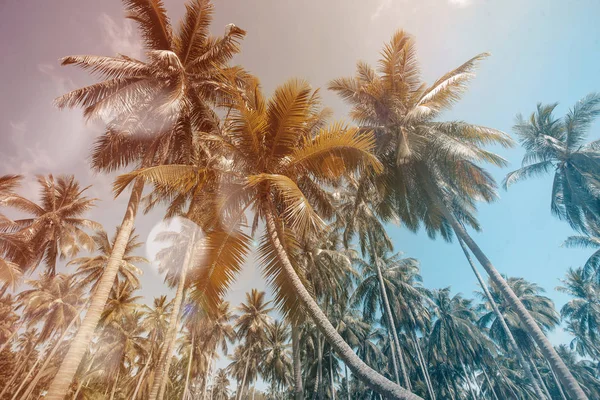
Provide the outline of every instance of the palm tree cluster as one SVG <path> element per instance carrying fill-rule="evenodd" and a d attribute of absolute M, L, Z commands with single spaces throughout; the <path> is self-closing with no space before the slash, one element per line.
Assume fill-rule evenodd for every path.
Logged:
<path fill-rule="evenodd" d="M 57 107 L 82 107 L 86 118 L 99 120 L 106 126 L 91 152 L 91 168 L 98 173 L 123 172 L 114 182 L 113 194 L 131 193 L 123 219 L 111 239 L 100 224 L 84 217 L 96 203 L 72 176 L 39 176 L 39 203 L 16 193 L 22 178 L 17 175 L 0 176 L 0 221 L 0 398 L 91 399 L 349 399 L 600 399 L 600 250 L 582 268 L 569 270 L 560 289 L 573 298 L 559 312 L 540 286 L 521 278 L 502 276 L 468 231 L 480 231 L 476 202 L 497 200 L 497 184 L 483 164 L 505 167 L 506 161 L 485 146 L 512 147 L 514 141 L 502 131 L 461 121 L 440 121 L 440 115 L 460 99 L 484 54 L 477 55 L 429 85 L 421 79 L 414 38 L 399 30 L 383 48 L 377 69 L 359 61 L 355 77 L 333 79 L 327 87 L 349 104 L 352 123 L 329 122 L 332 112 L 322 104 L 320 92 L 304 80 L 291 79 L 277 87 L 271 97 L 264 96 L 259 79 L 231 62 L 247 32 L 230 23 L 221 37 L 209 34 L 214 9 L 210 0 L 189 0 L 179 26 L 171 24 L 162 0 L 122 0 L 128 17 L 136 23 L 145 46 L 145 57 L 66 56 L 61 63 L 91 71 L 100 81 L 57 98 Z M 540 106 L 528 121 L 519 116 L 515 130 L 526 152 L 523 167 L 507 176 L 504 185 L 554 169 L 551 209 L 581 234 L 565 241 L 568 246 L 600 247 L 599 143 L 584 143 L 586 131 L 600 111 L 600 95 L 584 97 L 562 120 L 551 116 L 556 105 Z M 431 290 L 424 287 L 418 261 L 398 253 L 386 229 L 393 222 L 415 232 L 423 226 L 429 237 L 458 242 L 481 287 L 474 300 L 452 292 L 450 287 Z M 179 228 L 156 236 L 165 245 L 154 261 L 175 295 L 157 297 L 145 305 L 139 278 L 146 260 L 135 253 L 143 244 L 133 230 L 140 205 L 145 212 L 160 206 L 166 221 L 179 221 Z M 253 289 L 237 308 L 225 300 L 229 290 L 252 253 L 271 293 Z M 570 345 L 553 346 L 546 335 L 562 321 L 574 338 Z M 472 255 L 489 277 L 480 275 Z"/>

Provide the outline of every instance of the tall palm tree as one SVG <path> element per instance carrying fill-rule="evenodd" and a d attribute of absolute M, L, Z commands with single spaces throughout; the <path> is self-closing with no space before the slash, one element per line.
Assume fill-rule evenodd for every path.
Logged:
<path fill-rule="evenodd" d="M 519 137 L 520 142 L 526 152 L 523 161 L 523 166 L 507 175 L 504 182 L 505 188 L 517 181 L 554 171 L 554 177 L 551 201 L 551 210 L 554 215 L 569 222 L 573 228 L 585 233 L 593 232 L 600 224 L 600 196 L 598 192 L 600 185 L 594 177 L 600 173 L 600 141 L 584 142 L 594 119 L 600 115 L 600 95 L 593 92 L 582 99 L 561 119 L 555 118 L 553 113 L 558 103 L 547 105 L 538 104 L 536 112 L 527 120 L 518 114 L 514 129 Z"/>
<path fill-rule="evenodd" d="M 223 69 L 234 54 L 239 52 L 239 42 L 246 32 L 230 24 L 223 37 L 209 37 L 208 28 L 212 19 L 212 5 L 209 1 L 197 0 L 190 1 L 178 32 L 174 33 L 161 0 L 123 0 L 128 17 L 137 23 L 147 51 L 147 63 L 125 56 L 112 57 L 74 56 L 63 58 L 63 64 L 76 65 L 99 75 L 106 80 L 74 91 L 58 99 L 56 104 L 61 107 L 82 106 L 87 118 L 101 117 L 108 121 L 107 134 L 100 138 L 92 158 L 95 170 L 112 171 L 133 163 L 145 166 L 188 159 L 192 128 L 209 131 L 217 125 L 216 116 L 207 105 L 221 96 Z M 80 329 L 47 395 L 48 399 L 57 400 L 64 394 L 74 375 L 90 341 L 118 270 L 133 227 L 144 183 L 140 180 L 132 189 L 127 208 L 103 277 Z"/>
<path fill-rule="evenodd" d="M 52 175 L 36 177 L 40 188 L 40 205 L 34 202 L 17 195 L 3 197 L 2 204 L 30 214 L 30 218 L 19 219 L 6 224 L 0 225 L 0 230 L 11 232 L 15 238 L 26 244 L 31 250 L 33 256 L 31 260 L 23 261 L 22 267 L 31 270 L 37 267 L 43 259 L 46 265 L 46 272 L 52 275 L 56 273 L 56 266 L 58 259 L 71 258 L 75 256 L 83 246 L 87 251 L 93 251 L 94 243 L 92 239 L 83 229 L 88 228 L 96 230 L 101 229 L 101 225 L 95 222 L 81 217 L 94 206 L 96 199 L 87 198 L 84 193 L 89 187 L 81 188 L 73 176 L 60 176 L 55 179 Z"/>
<path fill-rule="evenodd" d="M 228 184 L 223 207 L 218 214 L 234 218 L 235 225 L 246 216 L 244 211 L 253 207 L 256 223 L 262 218 L 266 224 L 266 233 L 261 243 L 261 257 L 267 279 L 274 284 L 276 295 L 286 299 L 286 309 L 302 306 L 337 353 L 356 375 L 377 391 L 388 397 L 407 399 L 416 397 L 375 372 L 357 357 L 336 331 L 305 286 L 303 277 L 299 275 L 293 256 L 294 234 L 300 236 L 316 231 L 325 225 L 321 217 L 333 216 L 333 208 L 322 184 L 336 186 L 344 174 L 359 170 L 374 169 L 380 172 L 380 165 L 371 152 L 374 137 L 339 123 L 323 129 L 324 121 L 317 95 L 305 81 L 292 80 L 277 88 L 269 102 L 264 99 L 257 81 L 246 84 L 245 91 L 235 96 L 231 105 L 231 126 L 226 133 L 213 139 L 230 158 L 235 168 L 227 171 Z M 143 169 L 120 177 L 116 189 L 121 190 L 138 177 L 169 187 L 174 191 L 185 192 L 186 188 L 201 181 L 208 172 L 189 166 L 170 168 L 157 166 Z M 240 255 L 244 256 L 247 251 L 247 244 Z M 231 275 L 227 275 L 226 285 L 231 281 Z"/>
<path fill-rule="evenodd" d="M 261 367 L 261 374 L 270 384 L 274 392 L 278 392 L 290 384 L 292 376 L 292 362 L 289 351 L 290 343 L 290 328 L 280 321 L 275 321 L 266 328 L 266 339 L 264 349 L 264 363 Z"/>
<path fill-rule="evenodd" d="M 399 30 L 384 48 L 377 72 L 365 63 L 358 63 L 356 77 L 336 79 L 328 86 L 352 105 L 351 116 L 366 129 L 374 129 L 378 142 L 378 155 L 384 165 L 384 173 L 379 175 L 366 175 L 359 184 L 359 192 L 364 197 L 371 193 L 383 191 L 381 197 L 391 204 L 397 216 L 409 229 L 416 230 L 422 222 L 431 238 L 440 233 L 445 240 L 451 240 L 453 233 L 462 240 L 473 253 L 506 299 L 511 302 L 523 323 L 571 395 L 578 400 L 587 398 L 546 336 L 483 251 L 468 233 L 463 224 L 479 229 L 479 225 L 474 215 L 477 200 L 492 201 L 497 197 L 493 177 L 477 164 L 484 162 L 499 166 L 506 165 L 504 158 L 483 149 L 482 145 L 493 144 L 512 147 L 513 141 L 500 131 L 459 121 L 439 122 L 435 119 L 461 97 L 478 61 L 488 54 L 480 54 L 439 78 L 432 86 L 422 83 L 419 72 L 414 41 L 409 35 Z"/>
<path fill-rule="evenodd" d="M 561 310 L 561 315 L 563 319 L 569 322 L 570 329 L 575 336 L 575 339 L 572 345 L 576 345 L 578 352 L 581 356 L 590 356 L 594 358 L 600 358 L 600 348 L 597 344 L 600 337 L 600 288 L 596 282 L 586 281 L 585 276 L 584 269 L 580 268 L 574 269 L 570 268 L 567 272 L 566 277 L 562 280 L 563 286 L 557 287 L 557 290 L 568 294 L 573 298 L 564 305 Z"/>
<path fill-rule="evenodd" d="M 27 246 L 12 235 L 0 233 L 0 282 L 4 282 L 3 291 L 10 286 L 13 290 L 23 277 L 23 270 L 19 265 L 18 261 L 22 262 L 29 258 Z M 28 201 L 17 194 L 13 191 L 20 185 L 22 178 L 20 175 L 4 175 L 0 177 L 0 206 L 4 205 L 7 198 L 13 198 L 12 202 L 26 204 Z M 12 221 L 0 212 L 0 231 L 5 230 L 7 226 L 14 225 L 14 221 Z"/>
<path fill-rule="evenodd" d="M 594 235 L 590 236 L 569 236 L 563 245 L 569 247 L 592 248 L 597 250 L 587 259 L 582 271 L 584 279 L 594 281 L 598 284 L 600 284 L 600 237 Z"/>
<path fill-rule="evenodd" d="M 268 314 L 273 310 L 269 306 L 271 302 L 265 300 L 266 293 L 253 288 L 250 293 L 246 293 L 246 303 L 242 303 L 238 308 L 240 313 L 236 317 L 235 327 L 237 338 L 244 341 L 244 350 L 248 355 L 244 355 L 245 363 L 241 385 L 237 395 L 237 400 L 241 399 L 245 391 L 248 376 L 250 364 L 252 359 L 257 347 L 262 345 L 266 340 L 268 327 L 271 322 L 271 318 Z M 258 371 L 253 371 L 251 375 L 255 376 Z"/>

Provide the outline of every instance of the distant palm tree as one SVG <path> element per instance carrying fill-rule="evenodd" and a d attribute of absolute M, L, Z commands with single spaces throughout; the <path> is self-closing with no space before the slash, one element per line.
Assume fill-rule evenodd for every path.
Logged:
<path fill-rule="evenodd" d="M 596 178 L 600 172 L 600 142 L 596 140 L 586 144 L 585 140 L 594 119 L 600 116 L 600 94 L 592 93 L 582 99 L 561 119 L 554 118 L 553 112 L 558 103 L 547 105 L 537 104 L 537 111 L 526 120 L 519 114 L 514 129 L 519 137 L 521 144 L 526 151 L 523 161 L 523 167 L 508 174 L 504 182 L 505 188 L 517 181 L 554 171 L 554 178 L 551 199 L 551 212 L 561 219 L 567 220 L 573 228 L 585 233 L 591 233 L 600 227 L 600 184 Z"/>
<path fill-rule="evenodd" d="M 84 196 L 84 192 L 90 187 L 81 188 L 73 176 L 61 176 L 55 179 L 51 174 L 47 176 L 38 176 L 37 180 L 40 187 L 40 205 L 34 202 L 17 195 L 4 197 L 1 204 L 32 215 L 30 218 L 19 219 L 0 226 L 0 230 L 11 232 L 13 237 L 26 244 L 31 251 L 33 256 L 32 260 L 23 261 L 22 268 L 31 270 L 37 267 L 43 259 L 46 265 L 46 272 L 52 275 L 56 273 L 57 259 L 73 258 L 82 247 L 89 251 L 94 251 L 94 240 L 82 229 L 86 228 L 100 230 L 102 225 L 81 217 L 94 206 L 96 200 Z"/>
<path fill-rule="evenodd" d="M 600 347 L 598 344 L 600 340 L 600 288 L 595 281 L 591 282 L 585 279 L 584 269 L 580 268 L 575 269 L 569 268 L 565 278 L 561 280 L 563 286 L 557 287 L 557 290 L 568 294 L 573 298 L 564 305 L 561 310 L 561 317 L 569 323 L 569 329 L 575 338 L 571 344 L 581 356 L 590 356 L 595 359 L 600 359 Z"/>
<path fill-rule="evenodd" d="M 229 400 L 229 386 L 230 382 L 227 375 L 227 371 L 224 369 L 218 369 L 215 379 L 211 388 L 211 400 Z"/>
<path fill-rule="evenodd" d="M 2 293 L 9 287 L 14 290 L 21 279 L 23 274 L 23 270 L 19 265 L 18 260 L 22 263 L 30 257 L 27 246 L 12 235 L 0 233 L 0 282 L 4 282 Z M 3 206 L 7 198 L 13 198 L 15 202 L 21 202 L 25 203 L 28 202 L 13 191 L 20 185 L 22 178 L 20 175 L 4 175 L 0 177 L 0 206 Z M 1 213 L 0 214 L 0 232 L 2 232 L 15 223 Z"/>
<path fill-rule="evenodd" d="M 270 383 L 273 392 L 277 393 L 290 384 L 292 379 L 292 362 L 289 349 L 290 333 L 289 328 L 280 321 L 275 321 L 267 327 L 266 334 L 266 339 L 264 347 L 264 361 L 261 367 L 261 376 Z"/>
<path fill-rule="evenodd" d="M 68 262 L 67 266 L 73 265 L 77 266 L 77 271 L 74 275 L 79 278 L 81 285 L 88 286 L 91 293 L 95 292 L 107 265 L 109 257 L 112 253 L 116 236 L 110 241 L 105 231 L 101 231 L 96 233 L 92 236 L 99 254 L 95 256 L 82 257 L 74 259 Z M 139 288 L 139 276 L 143 273 L 135 264 L 147 263 L 148 261 L 143 257 L 132 255 L 133 252 L 144 244 L 139 241 L 139 236 L 135 235 L 130 237 L 126 246 L 119 272 L 116 278 L 126 282 L 133 288 Z"/>
<path fill-rule="evenodd" d="M 598 284 L 600 284 L 600 237 L 593 235 L 591 236 L 569 236 L 563 245 L 569 247 L 591 248 L 596 249 L 593 254 L 589 257 L 584 266 L 582 271 L 584 279 L 594 281 Z"/>
<path fill-rule="evenodd" d="M 557 350 L 567 364 L 569 368 L 577 378 L 586 394 L 591 399 L 600 398 L 600 381 L 597 370 L 598 368 L 597 364 L 585 359 L 579 361 L 576 354 L 565 345 L 559 345 Z"/>

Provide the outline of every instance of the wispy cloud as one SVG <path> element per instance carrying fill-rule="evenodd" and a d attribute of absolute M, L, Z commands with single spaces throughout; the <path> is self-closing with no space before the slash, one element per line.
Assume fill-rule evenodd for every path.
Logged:
<path fill-rule="evenodd" d="M 108 15 L 103 12 L 98 19 L 103 29 L 103 38 L 106 45 L 110 48 L 113 53 L 120 53 L 135 58 L 140 59 L 142 55 L 143 46 L 132 24 L 129 20 L 126 20 L 120 25 Z"/>
<path fill-rule="evenodd" d="M 380 17 L 383 11 L 384 11 L 390 8 L 392 4 L 392 0 L 381 0 L 377 8 L 371 16 L 372 21 Z"/>

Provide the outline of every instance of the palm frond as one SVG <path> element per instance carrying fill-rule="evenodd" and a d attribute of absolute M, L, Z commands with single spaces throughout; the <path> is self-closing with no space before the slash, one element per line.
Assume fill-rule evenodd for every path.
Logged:
<path fill-rule="evenodd" d="M 205 179 L 205 170 L 193 166 L 183 165 L 163 165 L 152 167 L 139 169 L 135 171 L 118 176 L 113 185 L 113 191 L 116 197 L 131 183 L 138 178 L 142 179 L 148 183 L 152 183 L 166 191 L 170 191 L 178 193 L 186 193 L 191 191 L 203 183 Z"/>
<path fill-rule="evenodd" d="M 141 34 L 144 39 L 145 43 L 147 49 L 158 50 L 171 50 L 172 42 L 172 30 L 162 0 L 123 0 L 126 11 L 126 17 L 137 22 Z"/>

